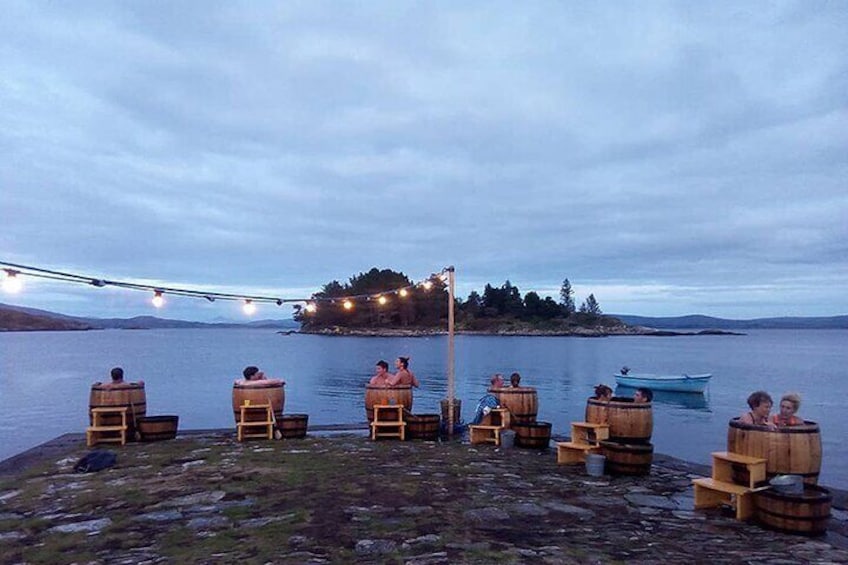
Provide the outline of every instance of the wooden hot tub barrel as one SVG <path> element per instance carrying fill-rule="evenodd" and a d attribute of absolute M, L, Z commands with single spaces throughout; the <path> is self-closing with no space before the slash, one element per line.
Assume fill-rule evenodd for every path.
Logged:
<path fill-rule="evenodd" d="M 308 422 L 308 414 L 284 414 L 282 418 L 278 418 L 277 424 L 283 438 L 303 438 L 307 436 Z"/>
<path fill-rule="evenodd" d="M 518 447 L 543 450 L 548 448 L 551 436 L 551 431 L 552 425 L 548 422 L 524 422 L 520 423 L 513 423 L 511 427 L 515 434 L 514 445 Z"/>
<path fill-rule="evenodd" d="M 414 414 L 408 413 L 403 417 L 407 424 L 406 431 L 406 439 L 437 440 L 439 436 L 441 419 L 440 414 Z"/>
<path fill-rule="evenodd" d="M 737 417 L 729 421 L 727 441 L 727 451 L 744 455 L 767 459 L 766 471 L 769 478 L 779 474 L 802 475 L 806 484 L 817 484 L 821 466 L 822 450 L 820 430 L 816 422 L 805 421 L 804 425 L 784 427 L 773 429 L 739 422 Z"/>
<path fill-rule="evenodd" d="M 507 408 L 510 412 L 511 424 L 520 423 L 531 423 L 536 422 L 538 410 L 538 398 L 536 389 L 531 387 L 506 387 L 502 388 L 490 388 L 489 393 L 493 394 L 498 400 L 501 407 Z"/>
<path fill-rule="evenodd" d="M 785 532 L 813 536 L 825 534 L 830 514 L 832 496 L 826 489 L 813 485 L 805 485 L 803 493 L 784 493 L 771 489 L 764 490 L 755 494 L 755 501 L 757 518 L 764 526 Z"/>
<path fill-rule="evenodd" d="M 159 416 L 148 416 L 137 418 L 138 429 L 141 441 L 149 442 L 154 441 L 170 440 L 175 438 L 177 433 L 178 427 L 179 417 L 175 415 L 161 415 Z"/>
<path fill-rule="evenodd" d="M 278 423 L 282 419 L 285 400 L 284 381 L 276 380 L 268 380 L 250 381 L 246 383 L 237 382 L 233 384 L 232 403 L 235 423 L 239 423 L 240 419 L 240 410 L 245 400 L 249 400 L 251 404 L 271 404 L 276 419 Z"/>
<path fill-rule="evenodd" d="M 653 454 L 653 444 L 629 444 L 610 441 L 601 441 L 600 443 L 603 453 L 606 458 L 605 465 L 606 472 L 611 475 L 628 475 L 637 476 L 650 474 Z"/>
<path fill-rule="evenodd" d="M 609 439 L 616 442 L 630 444 L 649 444 L 652 436 L 653 424 L 652 403 L 637 403 L 630 398 L 613 397 L 610 401 L 606 402 L 593 398 L 587 399 L 585 421 L 591 423 L 610 424 Z"/>
<path fill-rule="evenodd" d="M 383 387 L 366 385 L 365 404 L 366 414 L 368 421 L 373 421 L 373 407 L 375 404 L 380 405 L 402 405 L 406 410 L 411 411 L 413 406 L 413 394 L 411 385 L 399 385 L 391 387 Z"/>
<path fill-rule="evenodd" d="M 128 428 L 127 433 L 127 439 L 132 441 L 136 436 L 138 418 L 146 417 L 146 393 L 143 383 L 121 383 L 119 384 L 96 384 L 91 386 L 89 408 L 111 408 L 126 407 Z M 102 425 L 121 425 L 120 417 L 102 417 Z"/>

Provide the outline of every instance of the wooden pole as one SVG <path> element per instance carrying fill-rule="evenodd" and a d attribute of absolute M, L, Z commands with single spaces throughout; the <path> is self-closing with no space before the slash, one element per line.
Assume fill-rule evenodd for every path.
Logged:
<path fill-rule="evenodd" d="M 455 400 L 454 365 L 454 324 L 455 320 L 454 315 L 455 271 L 453 266 L 447 267 L 449 298 L 448 311 L 448 396 L 448 436 L 452 438 L 454 429 L 454 404 Z"/>

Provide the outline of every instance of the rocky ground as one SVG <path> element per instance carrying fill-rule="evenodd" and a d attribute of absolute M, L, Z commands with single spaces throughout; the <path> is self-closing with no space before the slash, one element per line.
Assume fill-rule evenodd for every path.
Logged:
<path fill-rule="evenodd" d="M 649 477 L 588 477 L 581 466 L 557 466 L 553 450 L 543 452 L 469 445 L 461 442 L 371 442 L 361 433 L 334 434 L 297 440 L 236 442 L 231 431 L 184 435 L 167 442 L 130 444 L 117 449 L 118 465 L 98 473 L 74 474 L 73 464 L 88 451 L 77 437 L 60 441 L 33 454 L 0 464 L 0 563 L 339 563 L 362 562 L 425 564 L 448 563 L 605 563 L 609 562 L 848 563 L 848 544 L 844 498 L 837 497 L 830 530 L 824 538 L 811 539 L 769 531 L 754 524 L 737 522 L 727 510 L 693 511 L 692 467 L 658 455 Z"/>

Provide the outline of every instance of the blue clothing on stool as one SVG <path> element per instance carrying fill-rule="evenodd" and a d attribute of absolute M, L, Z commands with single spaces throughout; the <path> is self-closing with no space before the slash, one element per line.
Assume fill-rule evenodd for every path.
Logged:
<path fill-rule="evenodd" d="M 485 408 L 491 409 L 499 407 L 499 400 L 493 394 L 486 394 L 480 399 L 476 408 L 475 416 L 472 422 L 472 425 L 476 425 L 480 423 L 484 417 L 488 412 Z"/>

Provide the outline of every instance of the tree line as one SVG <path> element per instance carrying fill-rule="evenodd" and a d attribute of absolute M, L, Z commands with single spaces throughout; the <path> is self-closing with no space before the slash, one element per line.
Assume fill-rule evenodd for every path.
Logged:
<path fill-rule="evenodd" d="M 345 283 L 334 280 L 324 285 L 312 298 L 318 309 L 311 313 L 301 306 L 295 306 L 294 319 L 302 324 L 305 329 L 317 329 L 336 326 L 355 328 L 379 328 L 383 327 L 424 328 L 443 326 L 448 316 L 448 291 L 444 282 L 437 278 L 432 279 L 429 290 L 415 285 L 405 274 L 388 269 L 375 269 L 353 276 Z M 457 327 L 469 329 L 484 329 L 500 322 L 514 320 L 539 324 L 567 321 L 579 324 L 590 324 L 602 317 L 603 311 L 592 293 L 576 308 L 571 282 L 566 277 L 561 284 L 558 302 L 550 297 L 541 298 L 534 290 L 522 295 L 518 287 L 508 281 L 497 287 L 487 283 L 482 294 L 472 291 L 464 301 L 455 297 L 455 312 Z M 351 296 L 352 308 L 345 308 L 344 300 Z M 398 291 L 401 287 L 408 289 L 406 296 L 401 296 Z"/>

